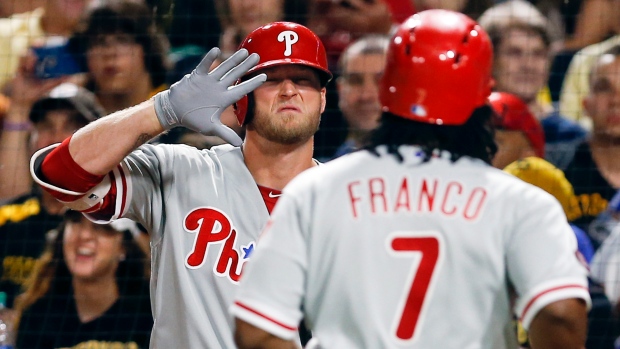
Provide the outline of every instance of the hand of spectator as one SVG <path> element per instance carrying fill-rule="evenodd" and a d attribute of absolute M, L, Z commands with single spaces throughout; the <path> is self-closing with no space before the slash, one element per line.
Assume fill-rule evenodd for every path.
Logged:
<path fill-rule="evenodd" d="M 357 34 L 376 33 L 387 34 L 392 26 L 392 18 L 387 4 L 382 0 L 339 0 L 333 2 L 326 14 L 332 28 L 344 30 Z"/>
<path fill-rule="evenodd" d="M 10 95 L 12 107 L 18 108 L 29 109 L 34 103 L 52 89 L 67 80 L 67 77 L 48 79 L 40 79 L 34 76 L 34 71 L 37 58 L 34 53 L 30 51 L 25 55 L 21 57 L 16 74 L 10 84 Z"/>
<path fill-rule="evenodd" d="M 155 111 L 162 126 L 167 129 L 177 126 L 183 126 L 203 134 L 217 135 L 226 141 L 236 146 L 241 145 L 242 141 L 234 131 L 220 122 L 221 114 L 225 109 L 262 84 L 266 79 L 266 74 L 261 74 L 238 85 L 231 86 L 249 70 L 259 62 L 259 57 L 256 53 L 248 56 L 248 51 L 243 49 L 236 52 L 216 68 L 209 72 L 211 65 L 219 56 L 221 51 L 217 48 L 213 48 L 206 55 L 193 72 L 187 75 L 178 82 L 172 85 L 170 89 L 157 94 L 154 98 Z"/>

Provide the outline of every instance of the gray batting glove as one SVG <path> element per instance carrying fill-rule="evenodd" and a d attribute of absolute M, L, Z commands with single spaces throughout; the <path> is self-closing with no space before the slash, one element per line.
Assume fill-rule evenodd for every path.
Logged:
<path fill-rule="evenodd" d="M 166 129 L 178 126 L 183 126 L 203 134 L 216 135 L 233 145 L 238 146 L 242 144 L 240 137 L 231 129 L 221 123 L 220 118 L 223 111 L 242 97 L 251 92 L 263 83 L 266 79 L 266 74 L 261 74 L 238 85 L 231 86 L 249 70 L 259 62 L 259 56 L 255 53 L 248 56 L 248 51 L 244 49 L 239 50 L 209 73 L 210 68 L 215 59 L 219 57 L 221 51 L 217 48 L 213 48 L 205 56 L 191 74 L 186 75 L 167 90 L 159 93 L 154 98 L 155 112 L 161 125 Z"/>

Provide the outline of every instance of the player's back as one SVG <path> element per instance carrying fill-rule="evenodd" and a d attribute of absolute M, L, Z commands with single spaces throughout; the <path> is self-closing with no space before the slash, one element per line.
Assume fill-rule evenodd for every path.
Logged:
<path fill-rule="evenodd" d="M 306 238 L 308 249 L 308 274 L 304 306 L 315 335 L 326 348 L 496 348 L 514 347 L 514 333 L 511 319 L 508 283 L 514 283 L 517 293 L 524 296 L 517 300 L 517 311 L 530 323 L 532 312 L 539 311 L 538 294 L 559 285 L 574 276 L 578 279 L 584 272 L 566 246 L 575 242 L 568 224 L 557 224 L 561 210 L 549 195 L 477 160 L 464 158 L 452 163 L 445 154 L 423 163 L 420 149 L 413 147 L 401 147 L 402 163 L 390 154 L 375 155 L 365 151 L 353 154 L 307 174 L 298 182 L 312 181 L 311 191 L 298 190 L 294 183 L 289 191 L 299 200 L 312 201 L 312 205 L 303 205 L 302 222 L 306 219 L 311 227 Z M 557 263 L 557 258 L 567 265 L 556 270 L 546 266 Z M 548 243 L 550 239 L 559 241 L 561 248 Z"/>

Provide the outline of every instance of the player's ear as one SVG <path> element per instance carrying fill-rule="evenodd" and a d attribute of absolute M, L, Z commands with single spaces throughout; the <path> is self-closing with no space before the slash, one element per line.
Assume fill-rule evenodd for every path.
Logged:
<path fill-rule="evenodd" d="M 321 108 L 320 110 L 321 114 L 325 111 L 326 105 L 326 89 L 327 88 L 323 87 L 320 92 L 321 94 Z"/>

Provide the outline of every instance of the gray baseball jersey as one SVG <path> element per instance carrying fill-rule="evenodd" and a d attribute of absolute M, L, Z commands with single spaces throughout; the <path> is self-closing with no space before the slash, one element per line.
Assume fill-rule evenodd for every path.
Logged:
<path fill-rule="evenodd" d="M 254 249 L 257 236 L 268 220 L 269 214 L 256 183 L 244 163 L 240 148 L 224 145 L 201 151 L 182 145 L 144 145 L 129 155 L 113 173 L 117 191 L 115 217 L 127 217 L 142 223 L 151 235 L 152 265 L 151 293 L 154 324 L 150 348 L 233 348 L 232 319 L 227 308 L 232 304 L 243 265 Z"/>
<path fill-rule="evenodd" d="M 365 151 L 355 153 L 301 174 L 286 187 L 259 242 L 257 252 L 247 266 L 232 311 L 234 315 L 281 338 L 292 339 L 304 308 L 309 326 L 323 348 L 445 348 L 492 349 L 516 347 L 509 293 L 512 285 L 517 296 L 514 310 L 527 329 L 538 311 L 552 302 L 568 298 L 580 298 L 590 303 L 585 269 L 576 258 L 577 242 L 559 203 L 547 193 L 477 160 L 463 158 L 452 164 L 446 151 L 423 164 L 419 147 L 403 146 L 399 150 L 404 158 L 402 164 L 380 147 L 380 157 Z"/>

